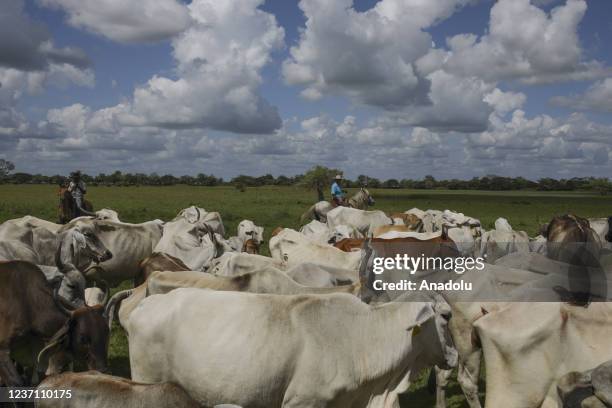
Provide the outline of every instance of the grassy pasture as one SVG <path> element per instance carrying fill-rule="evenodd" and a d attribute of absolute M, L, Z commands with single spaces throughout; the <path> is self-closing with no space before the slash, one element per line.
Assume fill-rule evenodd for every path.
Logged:
<path fill-rule="evenodd" d="M 267 242 L 270 232 L 277 226 L 298 228 L 300 215 L 314 202 L 315 194 L 295 187 L 271 187 L 249 188 L 243 193 L 232 187 L 208 187 L 170 186 L 166 187 L 91 187 L 87 196 L 96 209 L 107 207 L 117 211 L 123 221 L 136 223 L 158 218 L 165 220 L 173 218 L 180 209 L 193 205 L 220 212 L 228 233 L 233 235 L 239 222 L 243 219 L 251 219 L 257 224 L 265 227 L 265 237 Z M 612 199 L 604 196 L 575 192 L 568 193 L 463 191 L 435 190 L 400 190 L 370 190 L 376 201 L 374 208 L 386 211 L 404 211 L 413 207 L 424 209 L 451 209 L 480 219 L 485 229 L 492 229 L 495 219 L 501 216 L 507 218 L 514 229 L 526 231 L 532 236 L 537 234 L 538 225 L 548 221 L 554 215 L 572 212 L 585 217 L 604 217 L 612 213 Z M 57 187 L 42 185 L 0 185 L 0 222 L 30 214 L 51 221 L 57 221 Z M 114 374 L 129 376 L 129 366 L 127 340 L 121 328 L 115 323 L 110 344 L 110 363 Z M 434 407 L 434 398 L 426 390 L 426 376 L 412 386 L 412 391 L 403 398 L 403 406 Z M 447 392 L 449 408 L 467 407 L 458 384 L 452 380 Z M 129 287 L 127 281 L 121 288 Z M 349 195 L 357 191 L 349 189 Z"/>

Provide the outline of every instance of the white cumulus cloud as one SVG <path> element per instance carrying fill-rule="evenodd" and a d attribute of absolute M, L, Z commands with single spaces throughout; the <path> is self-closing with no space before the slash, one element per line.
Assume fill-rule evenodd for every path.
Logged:
<path fill-rule="evenodd" d="M 104 36 L 112 40 L 125 43 L 140 42 L 154 42 L 170 38 L 187 28 L 190 22 L 189 14 L 185 5 L 175 0 L 140 0 L 134 1 L 112 0 L 38 0 L 42 5 L 64 10 L 67 14 L 67 20 L 70 25 Z"/>
<path fill-rule="evenodd" d="M 554 105 L 566 107 L 574 110 L 589 111 L 612 112 L 612 78 L 606 78 L 605 80 L 599 81 L 590 86 L 583 94 L 567 96 L 558 96 L 551 99 L 551 101 Z"/>
<path fill-rule="evenodd" d="M 603 75 L 609 70 L 598 61 L 584 61 L 577 30 L 587 8 L 587 3 L 583 0 L 570 0 L 547 13 L 527 0 L 500 0 L 491 8 L 489 31 L 479 38 L 472 34 L 462 34 L 449 38 L 447 42 L 450 49 L 450 54 L 444 63 L 444 69 L 456 75 L 468 77 L 475 76 L 488 81 L 496 81 L 504 79 L 518 79 L 527 83 L 550 82 L 593 78 Z"/>

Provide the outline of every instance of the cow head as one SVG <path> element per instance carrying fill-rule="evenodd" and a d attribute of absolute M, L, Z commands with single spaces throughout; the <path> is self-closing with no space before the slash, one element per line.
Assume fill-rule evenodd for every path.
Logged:
<path fill-rule="evenodd" d="M 428 363 L 434 364 L 443 369 L 449 369 L 455 367 L 458 361 L 458 354 L 455 348 L 448 326 L 451 316 L 451 307 L 437 294 L 429 294 L 426 296 L 433 296 L 433 302 L 423 303 L 424 307 L 418 315 L 416 324 L 412 328 L 413 342 L 419 343 L 423 345 L 423 349 L 424 357 Z"/>
<path fill-rule="evenodd" d="M 203 216 L 207 214 L 206 210 L 202 208 L 195 206 L 191 206 L 180 211 L 176 217 L 171 221 L 176 221 L 181 218 L 184 218 L 187 222 L 192 224 L 200 221 Z"/>
<path fill-rule="evenodd" d="M 259 246 L 263 243 L 263 236 L 264 228 L 255 225 L 252 221 L 248 220 L 242 220 L 238 226 L 237 231 L 237 236 L 244 241 L 251 239 Z"/>
<path fill-rule="evenodd" d="M 357 238 L 354 229 L 346 225 L 337 225 L 331 232 L 331 236 L 328 240 L 328 243 L 333 244 L 341 241 L 348 238 Z"/>
<path fill-rule="evenodd" d="M 46 371 L 47 375 L 59 373 L 68 362 L 72 360 L 85 361 L 89 370 L 107 371 L 107 356 L 109 336 L 109 329 L 104 314 L 104 307 L 100 305 L 92 307 L 81 307 L 71 311 L 63 306 L 59 300 L 58 306 L 68 315 L 68 319 L 64 325 L 41 351 L 38 356 L 39 371 Z"/>
<path fill-rule="evenodd" d="M 98 211 L 96 211 L 96 215 L 95 219 L 98 220 L 106 220 L 116 222 L 120 222 L 119 217 L 118 219 L 118 214 L 116 211 L 109 209 L 102 209 Z"/>
<path fill-rule="evenodd" d="M 60 243 L 56 259 L 56 263 L 61 270 L 63 265 L 72 265 L 79 270 L 83 270 L 88 267 L 91 263 L 100 263 L 112 258 L 112 253 L 107 249 L 98 236 L 100 231 L 104 230 L 105 225 L 84 221 L 79 221 L 67 228 L 60 230 L 59 239 Z"/>

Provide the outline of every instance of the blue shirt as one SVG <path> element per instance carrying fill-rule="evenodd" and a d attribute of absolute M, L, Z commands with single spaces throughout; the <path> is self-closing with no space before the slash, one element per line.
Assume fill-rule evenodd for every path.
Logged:
<path fill-rule="evenodd" d="M 336 197 L 337 196 L 342 197 L 344 194 L 342 190 L 338 184 L 337 183 L 337 182 L 332 183 L 331 192 L 332 197 Z"/>

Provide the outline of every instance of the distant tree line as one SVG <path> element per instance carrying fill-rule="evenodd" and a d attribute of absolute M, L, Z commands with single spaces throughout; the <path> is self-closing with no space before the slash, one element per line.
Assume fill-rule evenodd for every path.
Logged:
<path fill-rule="evenodd" d="M 342 181 L 343 188 L 355 188 L 360 187 L 394 189 L 402 188 L 415 189 L 486 190 L 495 191 L 518 190 L 561 191 L 588 190 L 606 194 L 612 192 L 612 183 L 608 178 L 578 177 L 566 179 L 543 178 L 534 181 L 521 177 L 506 177 L 491 175 L 464 180 L 456 179 L 439 180 L 430 175 L 426 176 L 422 179 L 392 179 L 382 180 L 364 175 L 360 175 L 355 179 L 346 179 Z M 124 173 L 119 171 L 109 174 L 101 173 L 95 176 L 83 174 L 82 178 L 88 185 L 113 186 L 164 186 L 180 184 L 195 186 L 234 186 L 242 190 L 248 187 L 257 187 L 269 185 L 284 186 L 300 186 L 315 191 L 319 195 L 327 191 L 333 178 L 340 171 L 320 166 L 316 166 L 304 174 L 289 176 L 282 175 L 275 177 L 270 174 L 256 177 L 245 175 L 240 175 L 228 180 L 205 174 L 175 176 L 170 174 L 160 175 L 156 173 Z M 0 183 L 11 184 L 63 184 L 68 180 L 68 176 L 33 174 L 19 172 L 11 173 L 15 166 L 10 162 L 0 159 Z"/>

